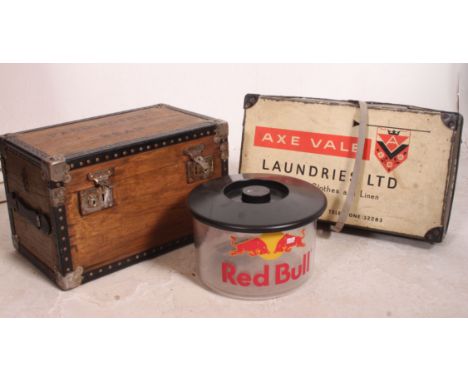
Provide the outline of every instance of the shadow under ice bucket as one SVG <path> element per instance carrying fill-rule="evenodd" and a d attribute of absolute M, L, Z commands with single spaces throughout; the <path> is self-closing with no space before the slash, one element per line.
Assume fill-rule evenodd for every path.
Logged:
<path fill-rule="evenodd" d="M 198 273 L 202 282 L 209 288 L 221 294 L 233 297 L 249 299 L 261 299 L 270 298 L 285 294 L 304 284 L 308 280 L 313 269 L 316 235 L 316 221 L 326 208 L 326 197 L 318 188 L 304 181 L 285 176 L 275 176 L 263 174 L 242 174 L 227 176 L 202 184 L 193 190 L 189 196 L 189 205 L 194 218 L 194 233 L 197 256 Z"/>

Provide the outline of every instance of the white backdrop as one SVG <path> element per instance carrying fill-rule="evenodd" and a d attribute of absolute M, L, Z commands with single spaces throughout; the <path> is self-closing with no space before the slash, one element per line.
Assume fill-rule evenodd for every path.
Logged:
<path fill-rule="evenodd" d="M 408 104 L 457 112 L 458 90 L 460 94 L 460 111 L 468 116 L 468 64 L 462 64 L 5 64 L 0 66 L 0 134 L 149 105 L 162 102 L 226 120 L 230 123 L 231 172 L 237 170 L 243 114 L 243 97 L 247 92 L 275 95 L 287 95 L 342 99 L 353 99 Z"/>

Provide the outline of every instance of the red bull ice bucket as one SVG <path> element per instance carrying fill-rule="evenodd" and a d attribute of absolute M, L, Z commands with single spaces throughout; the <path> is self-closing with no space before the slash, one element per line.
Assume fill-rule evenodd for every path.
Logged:
<path fill-rule="evenodd" d="M 209 288 L 221 294 L 233 297 L 251 299 L 261 299 L 274 297 L 285 294 L 305 283 L 309 278 L 313 269 L 316 235 L 316 221 L 326 208 L 326 197 L 318 188 L 304 181 L 289 177 L 260 174 L 243 174 L 228 176 L 205 183 L 194 189 L 189 197 L 189 203 L 194 219 L 194 232 L 197 255 L 198 274 L 202 282 Z"/>

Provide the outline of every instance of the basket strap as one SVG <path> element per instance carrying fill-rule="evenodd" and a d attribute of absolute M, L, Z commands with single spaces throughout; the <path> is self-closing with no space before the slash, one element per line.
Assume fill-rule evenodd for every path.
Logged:
<path fill-rule="evenodd" d="M 367 103 L 363 101 L 359 101 L 360 114 L 359 121 L 359 130 L 357 150 L 350 185 L 348 189 L 346 199 L 336 224 L 330 228 L 336 232 L 340 232 L 344 226 L 356 196 L 357 190 L 357 186 L 361 183 L 363 164 L 363 156 L 368 126 L 368 110 Z"/>

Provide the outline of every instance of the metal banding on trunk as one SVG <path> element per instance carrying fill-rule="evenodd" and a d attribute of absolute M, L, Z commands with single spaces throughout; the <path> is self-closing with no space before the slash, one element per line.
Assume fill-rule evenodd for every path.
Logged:
<path fill-rule="evenodd" d="M 95 164 L 113 160 L 119 158 L 138 154 L 144 152 L 159 149 L 183 142 L 188 141 L 215 134 L 217 130 L 217 126 L 209 123 L 209 126 L 205 126 L 192 130 L 189 132 L 182 132 L 175 134 L 165 135 L 159 138 L 154 138 L 143 141 L 139 141 L 122 145 L 117 145 L 116 147 L 100 150 L 95 154 L 89 154 L 72 157 L 66 160 L 69 165 L 71 170 L 88 166 Z"/>
<path fill-rule="evenodd" d="M 158 182 L 159 166 L 177 165 L 173 180 L 182 185 L 178 190 L 193 189 L 180 169 L 182 165 L 188 167 L 191 159 L 182 153 L 188 142 L 195 147 L 200 140 L 206 147 L 209 169 L 198 178 L 203 163 L 194 162 L 191 169 L 197 183 L 214 176 L 226 175 L 228 170 L 227 125 L 224 121 L 165 105 L 157 105 L 148 107 L 6 135 L 0 139 L 2 161 L 7 160 L 9 150 L 33 165 L 36 172 L 42 179 L 40 194 L 41 198 L 40 230 L 46 230 L 49 221 L 51 230 L 47 235 L 47 239 L 53 249 L 44 257 L 25 245 L 23 233 L 15 231 L 12 197 L 7 192 L 12 236 L 19 252 L 29 259 L 61 288 L 66 290 L 144 260 L 155 257 L 192 242 L 190 225 L 189 213 L 186 206 L 182 206 L 179 199 L 167 199 L 169 195 L 163 195 L 169 208 L 162 218 L 183 222 L 169 237 L 155 233 L 153 239 L 137 240 L 128 252 L 108 246 L 112 251 L 103 251 L 96 247 L 96 254 L 88 243 L 87 228 L 81 231 L 76 228 L 81 219 L 90 219 L 84 223 L 90 227 L 98 220 L 102 223 L 95 227 L 106 235 L 106 209 L 116 209 L 116 213 L 122 215 L 117 209 L 138 199 L 122 194 L 130 189 L 126 184 L 127 174 L 138 182 L 137 176 L 130 171 L 125 175 L 127 163 L 137 164 L 145 160 L 148 175 L 154 170 L 154 181 Z M 113 199 L 105 198 L 105 203 L 89 209 L 93 198 L 108 195 L 109 191 L 106 187 L 114 189 Z M 101 181 L 100 171 L 115 166 L 119 173 Z M 67 136 L 66 149 L 55 143 L 48 136 L 62 137 Z M 80 134 L 89 144 L 78 144 Z M 117 134 L 113 124 L 116 120 L 120 125 Z M 97 183 L 93 177 L 86 179 L 86 174 L 96 175 Z M 144 210 L 144 204 L 140 203 L 134 206 Z M 114 181 L 123 187 L 115 190 Z M 74 203 L 81 198 L 82 208 Z M 25 189 L 20 189 L 19 196 L 25 195 Z M 8 179 L 5 175 L 5 186 L 8 190 Z M 151 215 L 161 212 L 152 209 Z M 80 263 L 84 258 L 86 266 Z M 145 175 L 145 180 L 153 179 Z M 156 192 L 155 201 L 160 196 Z M 146 243 L 146 247 L 137 243 Z M 142 154 L 141 159 L 135 157 Z"/>

